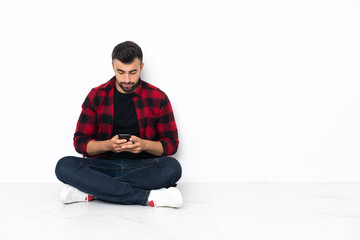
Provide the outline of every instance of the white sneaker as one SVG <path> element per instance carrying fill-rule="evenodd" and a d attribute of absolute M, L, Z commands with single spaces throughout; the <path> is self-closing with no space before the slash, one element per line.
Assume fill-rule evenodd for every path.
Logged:
<path fill-rule="evenodd" d="M 173 187 L 169 187 L 171 188 L 164 188 L 156 190 L 151 190 L 148 198 L 148 202 L 150 206 L 155 207 L 170 207 L 179 208 L 183 205 L 183 200 L 180 192 L 177 188 Z"/>
<path fill-rule="evenodd" d="M 83 192 L 71 186 L 66 184 L 62 190 L 60 194 L 60 201 L 67 204 L 69 203 L 80 202 L 87 202 L 92 200 L 93 198 L 93 196 Z"/>

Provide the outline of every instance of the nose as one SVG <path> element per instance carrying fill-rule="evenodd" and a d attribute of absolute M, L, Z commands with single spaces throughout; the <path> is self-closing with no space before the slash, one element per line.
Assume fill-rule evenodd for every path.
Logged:
<path fill-rule="evenodd" d="M 125 74 L 124 81 L 126 83 L 130 83 L 131 80 L 129 72 L 128 74 Z"/>

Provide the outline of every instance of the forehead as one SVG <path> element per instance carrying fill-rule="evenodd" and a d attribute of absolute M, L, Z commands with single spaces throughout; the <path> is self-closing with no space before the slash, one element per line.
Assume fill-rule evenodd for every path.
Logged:
<path fill-rule="evenodd" d="M 114 59 L 113 62 L 114 66 L 116 69 L 120 69 L 125 71 L 127 70 L 131 70 L 140 68 L 140 60 L 137 58 L 135 58 L 133 62 L 129 63 L 123 63 L 117 59 Z"/>

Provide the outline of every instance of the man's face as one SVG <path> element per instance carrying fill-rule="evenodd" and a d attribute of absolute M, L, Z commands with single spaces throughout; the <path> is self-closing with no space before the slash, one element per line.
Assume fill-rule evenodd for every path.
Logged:
<path fill-rule="evenodd" d="M 113 63 L 112 63 L 116 78 L 116 88 L 122 93 L 131 93 L 135 92 L 138 86 L 139 81 L 141 72 L 144 64 L 142 62 L 140 65 L 140 59 L 136 58 L 135 58 L 133 62 L 126 64 L 125 64 L 120 61 L 114 58 Z"/>

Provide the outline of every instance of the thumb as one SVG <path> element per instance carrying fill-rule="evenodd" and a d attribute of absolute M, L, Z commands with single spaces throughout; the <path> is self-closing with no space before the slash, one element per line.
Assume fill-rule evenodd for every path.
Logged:
<path fill-rule="evenodd" d="M 139 141 L 139 138 L 137 136 L 133 135 L 130 136 L 132 137 L 128 140 L 135 142 Z"/>

